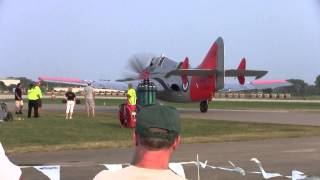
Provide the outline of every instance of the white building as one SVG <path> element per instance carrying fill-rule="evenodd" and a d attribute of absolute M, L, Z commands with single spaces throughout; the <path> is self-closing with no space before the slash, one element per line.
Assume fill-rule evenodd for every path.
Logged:
<path fill-rule="evenodd" d="M 16 79 L 0 79 L 1 83 L 2 82 L 7 86 L 14 85 L 18 85 L 16 84 L 20 83 L 20 80 Z"/>

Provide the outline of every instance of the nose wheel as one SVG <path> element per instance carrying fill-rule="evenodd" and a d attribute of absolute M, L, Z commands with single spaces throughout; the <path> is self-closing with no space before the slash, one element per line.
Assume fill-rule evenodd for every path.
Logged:
<path fill-rule="evenodd" d="M 200 110 L 202 113 L 206 113 L 208 110 L 208 101 L 203 101 L 201 102 L 200 103 Z"/>

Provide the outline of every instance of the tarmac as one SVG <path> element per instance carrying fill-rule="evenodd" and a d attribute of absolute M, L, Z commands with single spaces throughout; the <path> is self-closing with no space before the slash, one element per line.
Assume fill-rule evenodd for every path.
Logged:
<path fill-rule="evenodd" d="M 230 167 L 227 161 L 231 161 L 248 172 L 254 171 L 258 171 L 257 166 L 249 160 L 254 157 L 258 158 L 262 163 L 267 172 L 277 172 L 286 175 L 291 175 L 291 170 L 298 170 L 304 172 L 309 175 L 315 175 L 320 176 L 320 137 L 311 137 L 307 138 L 280 139 L 272 140 L 266 140 L 242 142 L 211 143 L 205 144 L 182 144 L 173 155 L 172 162 L 176 162 L 195 161 L 197 153 L 202 161 L 208 160 L 208 163 L 213 166 L 221 166 Z M 61 170 L 61 180 L 83 180 L 92 179 L 97 173 L 105 168 L 98 164 L 111 163 L 129 163 L 133 152 L 132 148 L 124 149 L 108 149 L 86 150 L 48 152 L 38 152 L 13 154 L 9 155 L 10 159 L 15 163 L 21 166 L 48 165 L 62 165 Z M 206 113 L 200 113 L 198 109 L 180 109 L 182 117 L 197 119 L 224 120 L 247 122 L 291 124 L 320 126 L 320 111 L 282 110 L 229 110 L 211 109 Z M 207 169 L 200 171 L 201 179 L 204 180 L 209 179 L 213 180 L 218 179 L 262 179 L 260 174 L 248 174 L 244 176 L 234 173 L 217 170 Z M 23 168 L 23 180 L 47 180 L 48 178 L 32 168 Z M 193 165 L 184 165 L 187 179 L 197 179 L 197 168 Z M 65 106 L 53 104 L 48 105 L 43 105 L 43 111 L 51 111 L 64 112 Z M 96 108 L 98 112 L 117 112 L 118 107 L 112 107 L 100 106 Z M 75 111 L 84 111 L 85 107 L 82 105 L 78 105 Z M 9 104 L 11 108 L 14 104 Z"/>
<path fill-rule="evenodd" d="M 316 126 L 320 126 L 320 110 L 257 110 L 251 110 L 245 109 L 241 110 L 219 109 L 209 109 L 207 113 L 201 113 L 199 109 L 186 109 L 180 108 L 179 110 L 182 118 L 200 119 L 215 120 L 233 121 L 244 122 L 267 123 L 283 124 L 306 125 Z M 57 104 L 44 104 L 42 107 L 44 111 L 52 111 L 65 112 L 65 105 Z M 102 112 L 117 113 L 119 107 L 113 106 L 97 106 L 96 109 L 97 112 Z M 76 105 L 75 110 L 75 114 L 78 112 L 85 112 L 85 105 Z M 14 103 L 8 103 L 9 109 L 14 109 Z"/>
<path fill-rule="evenodd" d="M 180 146 L 174 154 L 172 158 L 172 162 L 176 162 L 195 161 L 198 153 L 201 161 L 208 160 L 208 164 L 214 166 L 230 167 L 227 161 L 231 161 L 237 166 L 242 167 L 247 173 L 246 177 L 239 174 L 219 170 L 205 169 L 200 171 L 201 180 L 233 179 L 262 179 L 261 175 L 248 173 L 258 171 L 257 165 L 249 160 L 254 157 L 257 158 L 262 162 L 263 166 L 267 172 L 276 172 L 285 175 L 291 175 L 291 170 L 298 170 L 310 175 L 320 175 L 320 137 L 312 137 L 310 138 L 282 139 L 244 142 L 235 142 L 200 144 L 185 144 Z M 48 152 L 38 152 L 9 155 L 10 159 L 15 163 L 21 166 L 48 165 L 62 165 L 61 170 L 61 180 L 85 180 L 92 179 L 97 173 L 105 168 L 101 164 L 112 164 L 119 163 L 123 164 L 130 163 L 131 158 L 133 151 L 132 147 L 124 149 L 109 149 L 87 150 Z M 23 168 L 23 180 L 47 180 L 48 178 L 32 168 Z M 184 165 L 185 171 L 187 179 L 197 179 L 197 167 L 194 165 Z M 275 178 L 278 179 L 285 179 L 283 178 Z"/>

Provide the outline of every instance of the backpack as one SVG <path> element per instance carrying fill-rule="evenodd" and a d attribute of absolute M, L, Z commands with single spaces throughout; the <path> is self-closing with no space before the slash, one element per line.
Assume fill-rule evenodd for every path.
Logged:
<path fill-rule="evenodd" d="M 6 103 L 1 103 L 0 106 L 1 107 L 0 112 L 0 120 L 5 121 L 12 121 L 13 119 L 12 113 L 7 111 L 7 107 Z"/>

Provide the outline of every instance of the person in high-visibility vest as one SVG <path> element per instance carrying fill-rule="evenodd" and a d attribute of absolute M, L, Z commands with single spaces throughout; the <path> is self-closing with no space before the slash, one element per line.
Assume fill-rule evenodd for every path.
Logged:
<path fill-rule="evenodd" d="M 42 107 L 42 98 L 43 94 L 42 96 L 41 84 L 40 81 L 36 83 L 35 86 L 36 93 L 38 94 L 38 101 L 37 99 L 38 103 L 38 111 L 39 113 Z"/>
<path fill-rule="evenodd" d="M 39 93 L 38 89 L 37 91 L 33 83 L 31 84 L 30 84 L 27 92 L 28 98 L 28 118 L 32 117 L 31 116 L 32 109 L 34 109 L 34 117 L 37 118 L 39 117 L 38 110 L 38 100 L 40 96 Z"/>
<path fill-rule="evenodd" d="M 127 104 L 130 106 L 131 110 L 134 110 L 136 106 L 136 104 L 137 98 L 135 89 L 133 88 L 131 83 L 128 84 L 127 99 Z"/>

